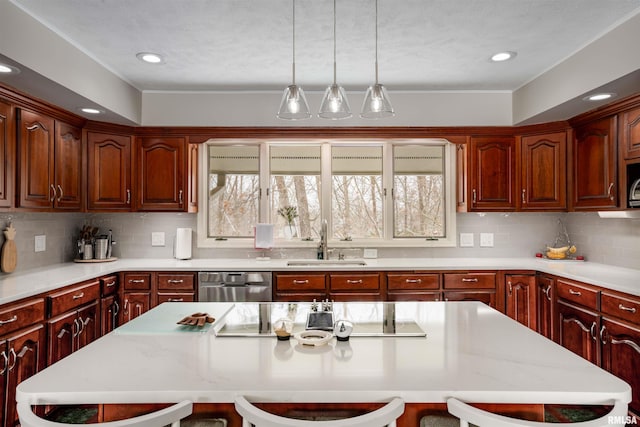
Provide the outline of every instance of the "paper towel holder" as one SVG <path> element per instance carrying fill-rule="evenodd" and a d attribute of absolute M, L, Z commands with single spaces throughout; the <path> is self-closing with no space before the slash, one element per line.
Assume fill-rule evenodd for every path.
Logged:
<path fill-rule="evenodd" d="M 265 261 L 270 260 L 270 257 L 266 256 L 265 251 L 274 248 L 274 240 L 273 235 L 274 225 L 265 223 L 258 223 L 254 228 L 254 249 L 262 249 L 261 256 L 256 257 L 256 261 Z"/>
<path fill-rule="evenodd" d="M 174 258 L 181 260 L 186 260 L 192 258 L 192 228 L 176 228 L 176 236 L 174 242 Z"/>

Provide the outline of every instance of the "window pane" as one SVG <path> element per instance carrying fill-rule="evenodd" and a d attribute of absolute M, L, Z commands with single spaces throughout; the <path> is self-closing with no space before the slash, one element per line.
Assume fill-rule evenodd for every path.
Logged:
<path fill-rule="evenodd" d="M 252 237 L 255 224 L 259 222 L 258 216 L 259 210 L 259 146 L 209 146 L 208 204 L 208 237 Z"/>
<path fill-rule="evenodd" d="M 333 146 L 332 154 L 332 237 L 338 239 L 361 238 L 383 238 L 383 217 L 382 146 Z"/>
<path fill-rule="evenodd" d="M 444 146 L 410 145 L 408 146 L 394 146 L 394 237 L 418 237 L 423 238 L 430 237 L 441 238 L 445 237 L 445 190 L 443 173 L 444 169 Z"/>
<path fill-rule="evenodd" d="M 275 225 L 275 236 L 278 238 L 315 239 L 319 238 L 320 222 L 320 187 L 321 177 L 320 146 L 270 146 L 271 192 L 271 220 Z"/>

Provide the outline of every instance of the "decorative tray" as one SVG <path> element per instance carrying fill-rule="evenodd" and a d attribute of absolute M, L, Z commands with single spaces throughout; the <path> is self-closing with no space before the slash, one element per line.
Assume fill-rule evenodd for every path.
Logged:
<path fill-rule="evenodd" d="M 97 263 L 110 262 L 114 261 L 118 259 L 117 257 L 109 257 L 111 258 L 101 259 L 74 259 L 75 264 L 76 263 Z"/>

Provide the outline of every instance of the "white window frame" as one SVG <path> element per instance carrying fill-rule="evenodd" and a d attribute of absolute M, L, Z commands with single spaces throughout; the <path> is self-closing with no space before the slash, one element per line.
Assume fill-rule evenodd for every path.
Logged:
<path fill-rule="evenodd" d="M 456 222 L 456 145 L 444 139 L 427 138 L 423 139 L 390 139 L 378 140 L 374 139 L 358 140 L 343 139 L 303 140 L 267 140 L 259 141 L 255 139 L 212 139 L 204 143 L 199 155 L 199 196 L 197 220 L 197 247 L 202 248 L 254 248 L 254 238 L 230 238 L 223 240 L 207 237 L 208 189 L 208 149 L 209 145 L 260 144 L 260 197 L 259 222 L 270 222 L 270 194 L 269 145 L 299 144 L 306 142 L 321 146 L 321 214 L 328 220 L 331 231 L 331 194 L 332 190 L 331 167 L 331 145 L 381 145 L 383 152 L 383 167 L 382 178 L 385 191 L 383 198 L 384 209 L 383 214 L 384 237 L 380 239 L 354 239 L 350 241 L 343 241 L 329 238 L 328 245 L 333 248 L 436 247 L 455 247 L 457 243 Z M 393 185 L 393 145 L 415 145 L 418 144 L 444 145 L 445 165 L 445 229 L 446 237 L 435 240 L 413 237 L 409 238 L 393 237 L 394 224 L 392 191 Z M 319 241 L 287 240 L 275 240 L 275 248 L 316 248 Z"/>

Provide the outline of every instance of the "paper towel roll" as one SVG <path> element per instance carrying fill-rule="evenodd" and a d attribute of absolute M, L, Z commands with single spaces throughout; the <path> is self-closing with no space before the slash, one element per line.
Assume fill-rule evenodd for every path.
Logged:
<path fill-rule="evenodd" d="M 177 228 L 176 234 L 175 247 L 175 259 L 190 259 L 192 256 L 192 228 Z"/>

